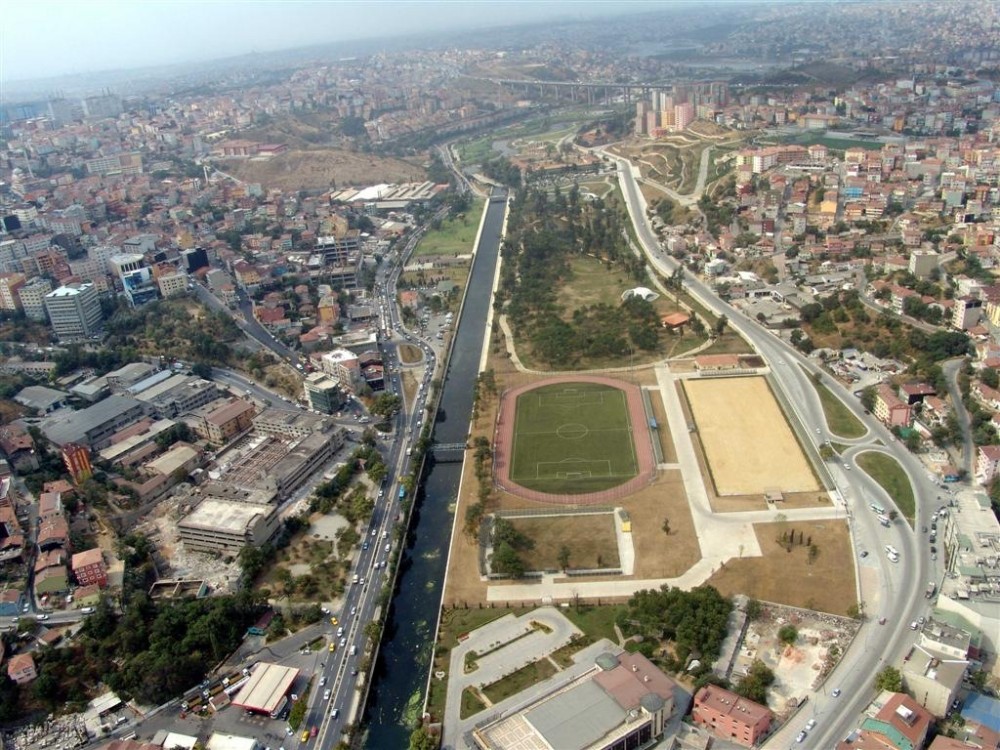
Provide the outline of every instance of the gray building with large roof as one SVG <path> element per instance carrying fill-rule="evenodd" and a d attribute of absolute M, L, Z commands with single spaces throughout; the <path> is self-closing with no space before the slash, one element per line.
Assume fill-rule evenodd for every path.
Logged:
<path fill-rule="evenodd" d="M 40 428 L 43 433 L 51 442 L 60 447 L 70 443 L 84 444 L 94 450 L 99 450 L 109 445 L 111 436 L 116 432 L 136 422 L 146 414 L 145 406 L 138 400 L 126 396 L 114 394 L 85 409 L 69 412 L 64 409 L 41 421 Z"/>
<path fill-rule="evenodd" d="M 573 681 L 519 709 L 476 728 L 470 735 L 478 750 L 624 750 L 649 746 L 653 739 L 660 736 L 674 708 L 674 682 L 644 656 L 637 653 L 604 653 L 597 657 L 595 667 Z"/>

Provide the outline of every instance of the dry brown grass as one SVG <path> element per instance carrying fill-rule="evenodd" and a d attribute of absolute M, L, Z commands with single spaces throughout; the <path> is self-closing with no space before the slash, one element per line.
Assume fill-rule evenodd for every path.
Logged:
<path fill-rule="evenodd" d="M 9 400 L 0 400 L 0 424 L 8 424 L 28 414 L 29 410 L 16 402 Z"/>
<path fill-rule="evenodd" d="M 732 560 L 707 581 L 725 595 L 742 593 L 754 598 L 846 616 L 850 607 L 857 604 L 853 556 L 849 532 L 845 521 L 821 521 L 754 525 L 763 556 Z M 776 542 L 782 530 L 793 530 L 802 531 L 819 550 L 816 558 L 810 565 L 806 546 L 795 546 L 788 552 Z"/>
<path fill-rule="evenodd" d="M 410 370 L 406 370 L 401 373 L 401 377 L 404 397 L 407 404 L 413 404 L 419 385 L 419 375 Z"/>
<path fill-rule="evenodd" d="M 620 563 L 614 525 L 616 521 L 613 514 L 596 515 L 571 515 L 544 517 L 509 518 L 513 527 L 534 541 L 533 549 L 520 553 L 528 570 L 560 570 L 559 552 L 564 545 L 570 549 L 569 568 L 615 567 Z"/>
<path fill-rule="evenodd" d="M 404 364 L 414 364 L 421 361 L 423 357 L 420 349 L 410 344 L 401 344 L 397 346 L 400 360 Z"/>
<path fill-rule="evenodd" d="M 282 363 L 266 367 L 264 381 L 265 385 L 281 392 L 293 399 L 298 399 L 302 394 L 302 376 L 296 369 L 285 363 Z"/>
<path fill-rule="evenodd" d="M 383 182 L 392 183 L 424 181 L 427 173 L 421 166 L 399 159 L 335 149 L 311 149 L 307 150 L 292 150 L 266 160 L 227 161 L 221 164 L 222 170 L 246 182 L 259 183 L 267 188 L 277 188 L 293 192 L 300 190 L 325 190 L 339 187 L 369 185 Z"/>

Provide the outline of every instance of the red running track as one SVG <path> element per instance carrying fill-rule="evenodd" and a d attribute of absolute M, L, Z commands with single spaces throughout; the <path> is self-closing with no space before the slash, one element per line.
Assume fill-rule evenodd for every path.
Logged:
<path fill-rule="evenodd" d="M 566 505 L 597 505 L 606 504 L 637 491 L 651 482 L 655 476 L 656 468 L 640 387 L 607 376 L 577 375 L 554 377 L 506 391 L 502 394 L 494 440 L 494 473 L 496 482 L 500 488 L 513 495 L 536 501 Z M 512 480 L 509 473 L 512 453 L 517 396 L 543 386 L 575 382 L 595 383 L 614 387 L 624 392 L 632 427 L 638 470 L 638 475 L 620 485 L 602 491 L 582 494 L 554 494 L 528 489 Z"/>

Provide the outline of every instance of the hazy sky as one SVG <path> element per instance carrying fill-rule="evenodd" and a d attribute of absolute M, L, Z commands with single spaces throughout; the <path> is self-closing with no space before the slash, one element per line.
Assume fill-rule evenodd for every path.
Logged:
<path fill-rule="evenodd" d="M 670 0 L 619 3 L 600 1 L 554 0 L 366 0 L 240 0 L 168 0 L 12 0 L 5 5 L 0 26 L 0 82 L 67 74 L 220 58 L 256 51 L 266 51 L 352 39 L 366 39 L 438 30 L 514 24 L 555 17 L 576 18 L 669 6 Z"/>

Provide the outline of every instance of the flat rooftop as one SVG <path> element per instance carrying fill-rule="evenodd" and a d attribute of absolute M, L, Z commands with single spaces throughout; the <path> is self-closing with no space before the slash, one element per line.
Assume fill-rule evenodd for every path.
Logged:
<path fill-rule="evenodd" d="M 247 503 L 211 497 L 207 497 L 192 510 L 188 515 L 178 522 L 179 527 L 237 534 L 243 534 L 256 517 L 270 513 L 274 506 Z"/>
<path fill-rule="evenodd" d="M 270 663 L 261 662 L 256 665 L 252 672 L 248 681 L 238 693 L 233 697 L 232 702 L 236 706 L 262 712 L 270 713 L 278 706 L 281 700 L 290 689 L 299 672 L 296 668 Z"/>

